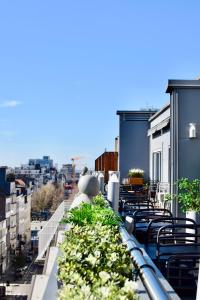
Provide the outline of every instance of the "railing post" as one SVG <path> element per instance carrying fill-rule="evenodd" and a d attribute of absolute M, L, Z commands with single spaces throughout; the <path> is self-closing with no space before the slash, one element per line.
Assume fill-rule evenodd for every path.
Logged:
<path fill-rule="evenodd" d="M 100 190 L 103 195 L 105 191 L 104 188 L 104 176 L 101 172 L 98 177 L 99 187 Z"/>
<path fill-rule="evenodd" d="M 116 175 L 117 174 L 113 174 L 110 178 L 109 182 L 108 183 L 108 192 L 107 196 L 108 200 L 112 203 L 112 208 L 113 206 L 114 211 L 118 212 L 119 202 L 119 181 Z"/>

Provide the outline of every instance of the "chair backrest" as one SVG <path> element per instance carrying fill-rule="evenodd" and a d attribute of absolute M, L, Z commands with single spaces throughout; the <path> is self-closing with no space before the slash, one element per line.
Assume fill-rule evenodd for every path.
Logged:
<path fill-rule="evenodd" d="M 195 299 L 197 286 L 196 281 L 197 283 L 199 266 L 200 254 L 188 254 L 190 253 L 186 254 L 173 255 L 168 258 L 166 262 L 166 275 L 165 273 L 166 278 L 171 285 L 180 296 L 182 299 L 182 296 L 186 297 L 187 296 L 191 297 Z"/>
<path fill-rule="evenodd" d="M 152 209 L 142 209 L 135 211 L 133 215 L 134 223 L 134 231 L 138 230 L 137 229 L 137 224 L 140 224 L 140 228 L 141 227 L 141 223 L 145 223 L 143 224 L 149 223 L 156 218 L 156 219 L 158 218 L 171 217 L 172 219 L 172 214 L 169 210 L 165 209 L 158 208 L 154 208 Z"/>
<path fill-rule="evenodd" d="M 153 210 L 154 208 L 153 203 L 147 198 L 149 197 L 143 196 L 134 196 L 129 199 L 125 200 L 124 199 L 123 208 L 124 213 L 128 213 L 133 214 L 135 211 L 143 209 L 149 210 L 149 209 Z"/>
<path fill-rule="evenodd" d="M 181 225 L 181 224 L 185 225 L 186 223 L 196 225 L 196 223 L 193 219 L 185 218 L 173 217 L 171 214 L 171 216 L 164 215 L 161 217 L 159 217 L 155 219 L 153 219 L 149 222 L 147 230 L 147 234 L 146 245 L 147 245 L 150 243 L 156 243 L 157 241 L 157 235 L 160 228 L 166 225 L 173 225 L 177 224 Z"/>
<path fill-rule="evenodd" d="M 141 198 L 143 197 L 149 199 L 149 197 L 148 192 L 144 191 L 146 192 L 132 192 L 134 193 L 126 191 L 124 192 L 120 192 L 120 198 L 125 200 L 138 198 L 141 197 Z"/>
<path fill-rule="evenodd" d="M 144 219 L 147 221 L 149 220 L 149 223 L 152 219 L 153 220 L 156 218 L 168 217 L 172 217 L 173 216 L 171 212 L 167 209 L 161 208 L 154 208 L 153 206 L 153 209 L 142 209 L 138 210 L 134 213 L 134 217 L 136 221 L 136 222 L 141 220 Z"/>
<path fill-rule="evenodd" d="M 199 240 L 198 227 L 197 225 L 193 223 L 194 224 L 180 224 L 168 225 L 161 227 L 158 231 L 157 237 L 156 252 L 157 260 L 158 260 L 163 256 L 168 256 L 176 254 L 193 253 L 197 251 L 195 250 L 200 250 L 198 247 L 200 244 L 198 241 Z"/>

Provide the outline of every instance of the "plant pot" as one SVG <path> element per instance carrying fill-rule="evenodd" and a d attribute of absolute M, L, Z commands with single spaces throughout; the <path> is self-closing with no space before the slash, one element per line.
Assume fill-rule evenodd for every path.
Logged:
<path fill-rule="evenodd" d="M 200 214 L 199 212 L 191 211 L 187 211 L 186 214 L 186 218 L 188 218 L 193 220 L 198 224 L 196 225 L 200 225 Z M 193 234 L 196 232 L 192 229 L 186 229 L 188 233 L 193 233 Z M 199 227 L 197 231 L 198 233 L 199 235 L 200 233 L 200 229 Z M 191 224 L 191 223 L 186 221 L 186 224 Z M 193 239 L 192 237 L 191 239 Z"/>
<path fill-rule="evenodd" d="M 193 219 L 199 226 L 200 224 L 200 213 L 193 211 L 187 211 L 186 214 L 186 218 L 188 218 Z"/>
<path fill-rule="evenodd" d="M 144 183 L 144 179 L 142 178 L 134 177 L 130 177 L 129 180 L 129 184 L 138 185 L 143 185 Z"/>

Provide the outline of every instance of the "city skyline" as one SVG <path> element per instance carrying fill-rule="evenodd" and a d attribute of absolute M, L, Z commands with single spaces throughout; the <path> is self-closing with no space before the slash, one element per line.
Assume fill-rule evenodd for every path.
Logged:
<path fill-rule="evenodd" d="M 152 106 L 158 108 L 162 107 L 170 98 L 164 93 L 168 79 L 178 78 L 187 79 L 197 78 L 200 74 L 199 68 L 200 62 L 199 54 L 200 44 L 198 40 L 199 32 L 199 11 L 200 5 L 198 1 L 192 1 L 193 5 L 179 0 L 173 2 L 173 10 L 168 1 L 139 1 L 108 1 L 95 2 L 91 1 L 40 1 L 1 2 L 0 6 L 0 34 L 1 38 L 0 59 L 0 164 L 14 167 L 27 162 L 29 158 L 38 158 L 46 154 L 53 158 L 59 165 L 70 162 L 71 157 L 80 156 L 84 157 L 84 164 L 94 168 L 94 160 L 106 149 L 110 151 L 114 150 L 114 140 L 118 133 L 118 118 L 116 114 L 116 110 L 133 110 Z"/>

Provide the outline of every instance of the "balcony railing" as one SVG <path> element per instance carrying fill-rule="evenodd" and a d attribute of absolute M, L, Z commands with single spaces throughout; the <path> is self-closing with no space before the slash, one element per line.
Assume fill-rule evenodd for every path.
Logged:
<path fill-rule="evenodd" d="M 156 201 L 157 203 L 160 207 L 164 207 L 165 197 L 170 191 L 170 187 L 169 183 L 165 182 L 159 182 L 157 185 L 156 196 Z M 168 203 L 168 207 L 170 210 L 170 203 Z"/>
<path fill-rule="evenodd" d="M 36 260 L 40 260 L 39 261 L 44 259 L 43 257 L 51 242 L 56 232 L 58 227 L 61 220 L 64 215 L 65 211 L 65 201 L 63 201 L 59 206 L 47 223 L 45 225 L 42 230 L 41 229 L 38 235 L 39 239 L 38 254 L 38 256 Z"/>

